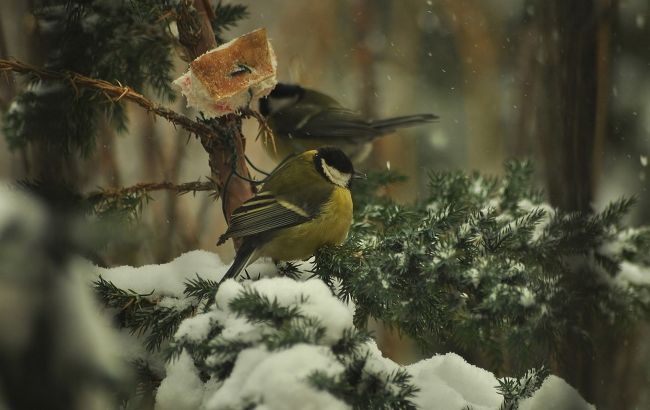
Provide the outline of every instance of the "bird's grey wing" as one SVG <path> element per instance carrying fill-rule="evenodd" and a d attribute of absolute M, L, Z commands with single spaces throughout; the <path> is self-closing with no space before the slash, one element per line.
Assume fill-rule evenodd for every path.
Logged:
<path fill-rule="evenodd" d="M 337 105 L 327 106 L 312 104 L 297 104 L 289 108 L 278 111 L 271 118 L 272 126 L 278 134 L 287 135 L 295 139 L 323 138 L 346 139 L 352 142 L 362 140 L 369 140 L 379 135 L 379 131 L 375 130 L 365 119 L 356 112 Z"/>
<path fill-rule="evenodd" d="M 225 242 L 229 238 L 237 238 L 255 235 L 301 224 L 314 218 L 315 216 L 302 208 L 289 202 L 275 197 L 269 193 L 262 193 L 259 194 L 247 201 L 234 211 L 232 215 L 229 228 L 220 238 L 218 244 Z"/>
<path fill-rule="evenodd" d="M 330 107 L 322 110 L 296 124 L 292 135 L 297 138 L 338 138 L 357 141 L 362 140 L 369 140 L 381 134 L 356 112 L 340 107 Z"/>

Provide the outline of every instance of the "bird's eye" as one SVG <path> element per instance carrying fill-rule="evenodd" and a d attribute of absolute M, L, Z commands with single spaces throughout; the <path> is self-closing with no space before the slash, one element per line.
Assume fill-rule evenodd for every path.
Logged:
<path fill-rule="evenodd" d="M 233 77 L 241 75 L 247 73 L 252 73 L 252 69 L 248 66 L 240 63 L 241 64 L 237 64 L 237 66 L 230 74 L 231 77 Z"/>

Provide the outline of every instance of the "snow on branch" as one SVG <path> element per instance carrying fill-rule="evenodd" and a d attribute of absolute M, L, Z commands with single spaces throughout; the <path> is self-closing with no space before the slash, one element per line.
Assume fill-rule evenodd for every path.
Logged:
<path fill-rule="evenodd" d="M 582 410 L 592 409 L 572 387 L 543 369 L 530 371 L 519 378 L 498 379 L 490 372 L 472 365 L 454 353 L 434 356 L 407 366 L 401 366 L 384 357 L 367 334 L 353 326 L 355 307 L 338 299 L 321 280 L 312 279 L 304 281 L 272 276 L 276 274 L 273 264 L 258 261 L 249 267 L 249 275 L 259 280 L 225 281 L 210 301 L 204 297 L 210 287 L 215 291 L 216 283 L 228 267 L 215 255 L 201 250 L 185 254 L 168 264 L 106 269 L 96 268 L 96 274 L 102 277 L 94 283 L 112 283 L 117 317 L 124 317 L 123 310 L 137 308 L 150 309 L 151 303 L 180 312 L 184 310 L 193 311 L 179 321 L 171 338 L 162 342 L 159 348 L 171 355 L 164 371 L 150 375 L 156 380 L 140 380 L 140 383 L 160 383 L 155 394 L 156 408 L 162 410 L 251 408 L 259 404 L 270 409 L 304 409 L 307 402 L 312 409 L 340 409 L 359 408 L 410 409 L 463 408 L 482 409 L 519 408 L 525 410 L 554 407 Z M 167 323 L 154 321 L 134 343 L 150 344 L 149 335 Z M 156 367 L 156 361 L 144 355 L 138 362 L 141 368 Z M 309 275 L 311 265 L 306 264 L 299 269 Z M 140 299 L 129 302 L 136 294 Z M 114 289 L 131 289 L 121 292 Z"/>

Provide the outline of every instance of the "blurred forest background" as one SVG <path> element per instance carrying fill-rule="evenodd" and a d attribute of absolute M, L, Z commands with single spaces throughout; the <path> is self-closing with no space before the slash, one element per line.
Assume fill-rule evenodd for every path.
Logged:
<path fill-rule="evenodd" d="M 529 157 L 535 162 L 540 185 L 545 187 L 553 204 L 572 211 L 598 207 L 622 195 L 637 195 L 639 202 L 632 214 L 632 225 L 650 223 L 650 196 L 647 191 L 650 142 L 650 2 L 646 0 L 581 0 L 577 1 L 477 0 L 343 0 L 298 2 L 293 0 L 243 1 L 251 15 L 229 34 L 229 39 L 259 27 L 266 27 L 279 60 L 279 81 L 299 83 L 331 94 L 345 105 L 377 118 L 430 111 L 442 117 L 437 124 L 405 130 L 377 141 L 366 168 L 389 167 L 409 177 L 408 182 L 391 188 L 390 194 L 400 201 L 414 201 L 426 186 L 428 170 L 471 169 L 494 174 L 502 173 L 502 162 L 509 157 Z M 189 182 L 210 175 L 206 153 L 198 142 L 134 105 L 127 105 L 130 125 L 128 134 L 116 134 L 106 120 L 96 148 L 83 159 L 50 158 L 36 147 L 10 151 L 4 137 L 0 138 L 0 179 L 61 178 L 89 192 L 97 189 L 128 186 L 141 182 Z M 142 213 L 135 244 L 113 249 L 106 262 L 117 265 L 165 262 L 188 250 L 200 248 L 216 252 L 228 260 L 233 252 L 231 244 L 216 248 L 216 237 L 226 229 L 219 203 L 206 193 L 178 196 L 169 192 L 155 192 Z M 606 382 L 619 394 L 597 400 L 614 408 L 626 408 L 634 403 L 650 403 L 650 350 L 648 329 L 640 329 L 623 355 L 602 366 L 611 366 L 614 380 L 591 381 L 593 391 Z M 44 51 L 29 0 L 1 0 L 0 5 L 0 58 L 13 57 L 38 66 L 43 62 Z M 273 164 L 254 139 L 258 123 L 248 119 L 244 127 L 250 157 L 259 168 L 271 169 Z M 20 86 L 18 79 L 0 79 L 0 110 L 5 110 Z M 407 361 L 412 357 L 401 342 L 394 345 L 387 335 L 384 347 L 396 360 Z M 184 99 L 178 98 L 172 108 L 184 112 Z M 186 68 L 180 58 L 174 65 L 179 76 Z M 65 169 L 65 175 L 48 175 L 48 169 Z M 592 391 L 585 396 L 592 401 L 596 393 Z"/>

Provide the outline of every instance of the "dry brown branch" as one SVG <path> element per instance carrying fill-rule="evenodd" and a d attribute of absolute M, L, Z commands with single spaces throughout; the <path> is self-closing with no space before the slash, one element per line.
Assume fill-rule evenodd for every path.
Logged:
<path fill-rule="evenodd" d="M 212 181 L 203 182 L 199 181 L 176 184 L 166 181 L 165 182 L 149 183 L 141 183 L 128 187 L 109 189 L 104 189 L 92 192 L 87 195 L 87 198 L 92 201 L 123 197 L 130 194 L 165 190 L 172 191 L 179 195 L 192 192 L 211 191 L 216 192 L 217 185 Z"/>
<path fill-rule="evenodd" d="M 123 99 L 137 104 L 149 111 L 173 123 L 202 138 L 218 141 L 218 135 L 212 128 L 154 103 L 139 93 L 127 86 L 117 85 L 104 80 L 87 77 L 80 74 L 68 71 L 59 72 L 38 67 L 16 60 L 8 60 L 0 59 L 0 72 L 13 72 L 31 75 L 41 79 L 47 79 L 67 81 L 78 94 L 80 88 L 89 88 L 97 91 L 102 94 L 110 101 L 114 103 Z"/>
<path fill-rule="evenodd" d="M 5 110 L 9 107 L 9 102 L 15 94 L 15 89 L 13 79 L 8 73 L 4 73 L 2 80 L 2 84 L 0 84 L 0 109 Z M 4 29 L 0 20 L 0 58 L 5 58 L 8 56 L 8 52 L 4 34 Z"/>

